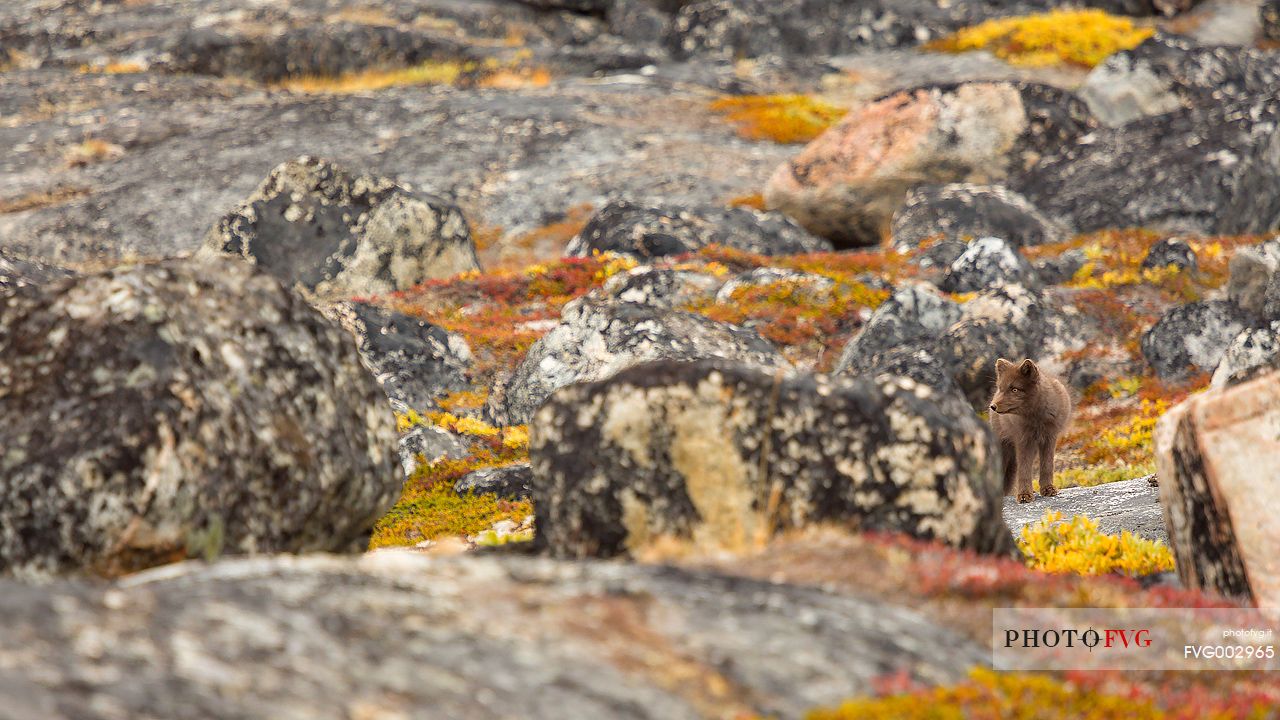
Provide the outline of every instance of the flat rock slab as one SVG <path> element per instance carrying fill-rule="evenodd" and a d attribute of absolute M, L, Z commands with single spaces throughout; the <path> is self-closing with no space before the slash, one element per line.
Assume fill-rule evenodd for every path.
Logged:
<path fill-rule="evenodd" d="M 1004 497 L 1004 521 L 1016 536 L 1024 526 L 1039 521 L 1048 510 L 1057 510 L 1065 519 L 1077 515 L 1085 515 L 1097 521 L 1099 529 L 1102 533 L 1118 535 L 1125 529 L 1138 536 L 1168 544 L 1168 535 L 1159 501 L 1159 489 L 1145 477 L 1089 487 L 1077 487 L 1061 489 L 1056 497 L 1046 498 L 1038 496 L 1032 503 L 1019 504 L 1013 496 Z"/>

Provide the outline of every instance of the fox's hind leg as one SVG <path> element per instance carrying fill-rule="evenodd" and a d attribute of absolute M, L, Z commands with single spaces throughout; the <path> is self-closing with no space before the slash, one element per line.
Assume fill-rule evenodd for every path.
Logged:
<path fill-rule="evenodd" d="M 1057 491 L 1053 484 L 1055 453 L 1055 441 L 1051 439 L 1044 442 L 1040 448 L 1039 467 L 1040 472 L 1039 483 L 1040 495 L 1047 497 L 1057 496 Z"/>
<path fill-rule="evenodd" d="M 1036 447 L 1028 442 L 1019 443 L 1016 452 L 1016 471 L 1016 485 L 1017 499 L 1019 503 L 1031 502 L 1034 498 L 1032 483 L 1032 469 L 1036 454 Z"/>
<path fill-rule="evenodd" d="M 1008 441 L 1001 441 L 1000 447 L 1003 464 L 1004 494 L 1009 494 L 1014 488 L 1016 480 L 1017 457 L 1015 444 Z"/>

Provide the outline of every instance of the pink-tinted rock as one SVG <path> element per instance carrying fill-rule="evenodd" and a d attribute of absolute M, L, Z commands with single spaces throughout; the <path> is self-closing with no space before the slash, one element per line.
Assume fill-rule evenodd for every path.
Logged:
<path fill-rule="evenodd" d="M 845 247 L 876 245 L 908 191 L 917 185 L 956 182 L 999 182 L 1014 168 L 1025 168 L 1044 154 L 1093 127 L 1093 121 L 1083 103 L 1069 93 L 1042 85 L 1007 82 L 978 82 L 901 91 L 855 111 L 803 149 L 797 156 L 778 168 L 764 189 L 768 207 L 786 212 L 811 231 Z"/>

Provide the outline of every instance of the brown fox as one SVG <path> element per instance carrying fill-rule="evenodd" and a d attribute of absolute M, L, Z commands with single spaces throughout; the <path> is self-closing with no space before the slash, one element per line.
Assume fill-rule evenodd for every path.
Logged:
<path fill-rule="evenodd" d="M 1039 458 L 1039 491 L 1042 496 L 1050 497 L 1058 494 L 1053 485 L 1054 457 L 1057 439 L 1069 423 L 1072 407 L 1070 395 L 1060 380 L 1042 371 L 1030 358 L 1016 364 L 1002 358 L 996 361 L 996 390 L 990 405 L 990 422 L 999 440 L 1003 461 L 1005 494 L 1016 488 L 1019 503 L 1031 502 L 1034 496 L 1031 483 L 1033 463 Z"/>

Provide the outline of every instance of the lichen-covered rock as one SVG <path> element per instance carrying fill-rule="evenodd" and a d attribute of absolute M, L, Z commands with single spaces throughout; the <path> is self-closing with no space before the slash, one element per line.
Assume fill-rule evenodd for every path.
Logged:
<path fill-rule="evenodd" d="M 1202 301 L 1175 307 L 1166 312 L 1154 326 L 1142 335 L 1141 344 L 1143 356 L 1160 377 L 1166 379 L 1183 379 L 1194 373 L 1212 372 L 1219 364 L 1227 348 L 1240 332 L 1253 323 L 1253 318 L 1230 301 Z"/>
<path fill-rule="evenodd" d="M 1274 607 L 1280 600 L 1280 573 L 1276 560 L 1280 555 L 1280 527 L 1273 503 L 1276 459 L 1280 454 L 1280 375 L 1273 371 L 1237 385 L 1213 388 L 1192 396 L 1164 414 L 1157 423 L 1154 437 L 1161 503 L 1164 509 L 1179 576 L 1185 585 L 1252 599 L 1258 607 Z"/>
<path fill-rule="evenodd" d="M 459 479 L 454 485 L 454 491 L 460 494 L 488 494 L 507 499 L 528 499 L 531 495 L 532 471 L 529 463 L 517 463 L 509 465 L 476 470 Z"/>
<path fill-rule="evenodd" d="M 5 658 L 0 718 L 307 718 L 311 720 L 459 720 L 619 718 L 638 720 L 694 720 L 715 716 L 801 717 L 810 709 L 873 692 L 876 680 L 888 673 L 927 685 L 957 682 L 990 657 L 982 647 L 908 608 L 815 588 L 742 578 L 722 572 L 603 562 L 561 562 L 543 558 L 494 556 L 436 557 L 392 549 L 357 558 L 283 557 L 186 564 L 143 573 L 118 586 L 62 581 L 43 588 L 0 579 L 0 657 Z"/>
<path fill-rule="evenodd" d="M 0 293 L 19 288 L 35 285 L 41 285 L 57 279 L 71 276 L 71 272 L 65 269 L 36 261 L 12 256 L 0 249 Z"/>
<path fill-rule="evenodd" d="M 1075 275 L 1087 262 L 1087 257 L 1081 249 L 1072 249 L 1054 257 L 1045 258 L 1033 263 L 1039 283 L 1044 286 L 1056 285 L 1065 283 L 1072 279 Z"/>
<path fill-rule="evenodd" d="M 1280 315 L 1271 315 L 1267 308 L 1267 298 L 1269 289 L 1276 280 L 1277 270 L 1280 266 L 1280 240 L 1271 240 L 1256 246 L 1239 248 L 1233 254 L 1229 262 L 1228 296 L 1230 300 L 1246 311 L 1273 319 L 1280 319 Z"/>
<path fill-rule="evenodd" d="M 1263 0 L 1259 9 L 1261 21 L 1261 36 L 1269 40 L 1280 42 L 1280 0 Z"/>
<path fill-rule="evenodd" d="M 1267 326 L 1244 329 L 1234 338 L 1223 353 L 1222 358 L 1213 374 L 1211 384 L 1216 387 L 1239 383 L 1265 371 L 1280 367 L 1280 322 L 1272 322 Z"/>
<path fill-rule="evenodd" d="M 1033 285 L 1039 277 L 1028 261 L 1002 238 L 984 237 L 970 243 L 966 250 L 946 269 L 940 287 L 947 292 L 976 292 L 1004 285 Z"/>
<path fill-rule="evenodd" d="M 999 183 L 1013 170 L 1020 170 L 1092 128 L 1094 124 L 1084 104 L 1066 91 L 1037 84 L 1010 82 L 974 82 L 904 90 L 854 111 L 777 169 L 765 187 L 766 204 L 796 219 L 802 226 L 842 247 L 878 245 L 909 190 L 920 185 L 960 182 Z"/>
<path fill-rule="evenodd" d="M 660 538 L 685 539 L 712 547 L 744 547 L 777 530 L 830 521 L 867 529 L 898 531 L 982 551 L 1004 551 L 1012 539 L 999 519 L 1001 489 L 991 434 L 970 410 L 952 415 L 937 403 L 933 389 L 904 378 L 787 377 L 719 360 L 691 363 L 656 362 L 630 369 L 606 381 L 569 386 L 555 393 L 532 420 L 530 449 L 539 540 L 556 556 L 607 557 L 638 550 Z"/>
<path fill-rule="evenodd" d="M 1161 240 L 1152 246 L 1143 260 L 1141 267 L 1145 269 L 1159 269 L 1174 267 L 1180 270 L 1196 270 L 1198 266 L 1197 256 L 1192 248 L 1184 239 L 1174 237 Z"/>
<path fill-rule="evenodd" d="M 1274 94 L 1280 85 L 1280 53 L 1223 45 L 1201 46 L 1186 38 L 1162 35 L 1150 39 L 1135 48 L 1113 54 L 1091 72 L 1079 92 L 1101 123 L 1110 126 L 1119 126 L 1145 116 L 1157 115 L 1187 107 L 1207 107 L 1227 100 L 1258 99 Z"/>
<path fill-rule="evenodd" d="M 908 193 L 902 206 L 894 213 L 891 224 L 892 243 L 900 250 L 905 251 L 918 246 L 927 239 L 967 241 L 984 237 L 1000 237 L 1015 247 L 1061 242 L 1070 236 L 1069 230 L 1057 222 L 1047 217 L 1020 195 L 998 185 L 956 184 L 919 187 Z"/>
<path fill-rule="evenodd" d="M 830 278 L 818 274 L 773 267 L 759 267 L 743 273 L 727 281 L 716 294 L 716 301 L 724 303 L 731 302 L 735 293 L 746 288 L 765 287 L 784 284 L 799 292 L 817 298 L 829 296 L 836 285 Z"/>
<path fill-rule="evenodd" d="M 456 435 L 445 429 L 429 425 L 415 425 L 401 436 L 399 445 L 401 464 L 406 477 L 411 476 L 421 464 L 434 462 L 443 458 L 454 459 L 465 457 L 468 453 L 468 446 Z"/>
<path fill-rule="evenodd" d="M 437 408 L 435 400 L 442 395 L 471 388 L 466 376 L 471 358 L 470 349 L 463 338 L 417 318 L 359 301 L 340 303 L 328 309 L 328 314 L 336 319 L 355 336 L 362 359 L 375 376 L 397 412 L 422 411 Z"/>
<path fill-rule="evenodd" d="M 690 360 L 720 357 L 767 370 L 791 371 L 791 364 L 769 343 L 752 330 L 720 322 L 690 312 L 618 301 L 594 292 L 563 307 L 560 324 L 535 342 L 509 379 L 495 387 L 486 404 L 485 413 L 497 425 L 525 424 L 537 408 L 553 391 L 570 383 L 600 380 L 628 367 L 653 359 Z"/>
<path fill-rule="evenodd" d="M 651 266 L 639 266 L 629 271 L 612 276 L 603 285 L 604 292 L 620 301 L 669 308 L 679 307 L 695 301 L 713 298 L 723 281 L 713 275 L 694 271 L 669 268 L 655 268 Z"/>
<path fill-rule="evenodd" d="M 897 289 L 892 296 L 878 307 L 857 335 L 846 344 L 836 365 L 837 373 L 866 372 L 878 367 L 880 356 L 924 338 L 936 338 L 942 336 L 950 327 L 961 319 L 962 311 L 960 306 L 927 284 L 908 284 Z"/>
<path fill-rule="evenodd" d="M 1280 133 L 1280 95 L 1261 100 L 1217 103 L 1140 119 L 1120 127 L 1099 130 L 1039 162 L 1007 183 L 1051 216 L 1066 220 L 1080 233 L 1116 227 L 1144 227 L 1175 233 L 1208 234 L 1264 233 L 1280 227 Z"/>
<path fill-rule="evenodd" d="M 231 553 L 343 550 L 357 547 L 400 490 L 394 419 L 378 386 L 362 365 L 351 338 L 272 278 L 224 258 L 203 263 L 182 260 L 129 266 L 16 291 L 0 300 L 0 504 L 0 571 L 32 575 L 84 569 L 107 573 L 129 571 L 178 558 Z"/>
<path fill-rule="evenodd" d="M 413 191 L 387 178 L 355 174 L 329 161 L 305 156 L 279 165 L 247 200 L 216 223 L 206 237 L 200 255 L 205 257 L 228 254 L 246 259 L 290 285 L 327 295 L 374 295 L 407 289 L 425 281 L 479 268 L 468 225 L 457 207 L 444 199 Z"/>
<path fill-rule="evenodd" d="M 613 200 L 595 213 L 584 228 L 566 247 L 565 255 L 569 257 L 587 257 L 597 252 L 612 252 L 645 259 L 690 253 L 712 244 L 725 246 L 763 255 L 780 255 L 827 251 L 831 244 L 810 234 L 782 215 L 755 211 L 747 208 L 685 207 L 666 204 L 645 204 L 624 200 Z"/>

